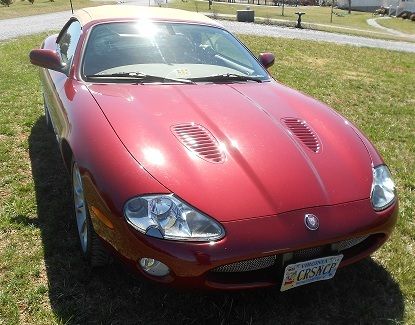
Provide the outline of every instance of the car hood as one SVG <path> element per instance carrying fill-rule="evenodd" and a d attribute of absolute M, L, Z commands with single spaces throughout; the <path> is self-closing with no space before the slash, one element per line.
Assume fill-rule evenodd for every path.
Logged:
<path fill-rule="evenodd" d="M 371 159 L 363 143 L 346 120 L 324 105 L 296 91 L 272 81 L 260 84 L 254 83 L 180 85 L 152 84 L 137 85 L 123 84 L 92 84 L 88 87 L 118 136 L 132 156 L 156 179 L 170 191 L 190 204 L 221 221 L 230 221 L 268 215 L 309 207 L 339 204 L 370 197 L 372 178 Z M 146 193 L 146 189 L 137 184 L 138 194 Z"/>

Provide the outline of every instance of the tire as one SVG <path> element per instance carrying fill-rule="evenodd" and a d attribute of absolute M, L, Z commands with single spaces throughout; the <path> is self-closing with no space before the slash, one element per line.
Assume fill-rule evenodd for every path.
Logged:
<path fill-rule="evenodd" d="M 74 211 L 78 235 L 80 242 L 81 250 L 83 257 L 89 264 L 93 268 L 106 266 L 110 261 L 109 255 L 103 246 L 93 227 L 88 208 L 84 195 L 84 190 L 81 176 L 76 162 L 72 162 L 72 195 Z"/>

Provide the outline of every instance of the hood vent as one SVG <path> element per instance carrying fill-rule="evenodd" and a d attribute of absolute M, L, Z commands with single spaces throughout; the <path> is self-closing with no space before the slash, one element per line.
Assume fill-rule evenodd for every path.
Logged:
<path fill-rule="evenodd" d="M 219 143 L 213 135 L 206 129 L 202 126 L 194 123 L 183 123 L 185 124 L 174 125 L 171 129 L 173 133 L 185 147 L 197 155 L 201 158 L 207 161 L 214 163 L 221 163 L 225 161 L 225 153 L 220 148 Z"/>
<path fill-rule="evenodd" d="M 293 134 L 306 146 L 311 150 L 316 153 L 317 153 L 321 150 L 321 146 L 319 140 L 313 130 L 307 125 L 305 121 L 300 120 L 296 118 L 285 118 L 281 119 L 291 132 Z"/>

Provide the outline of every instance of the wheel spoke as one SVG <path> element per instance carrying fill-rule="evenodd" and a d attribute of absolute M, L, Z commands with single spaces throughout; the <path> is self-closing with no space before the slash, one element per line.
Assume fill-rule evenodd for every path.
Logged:
<path fill-rule="evenodd" d="M 79 201 L 74 203 L 76 204 L 76 209 L 80 211 L 82 211 L 83 207 L 84 209 L 84 204 L 83 200 L 79 200 L 81 199 L 75 201 Z"/>
<path fill-rule="evenodd" d="M 87 222 L 85 218 L 82 224 L 80 232 L 83 234 L 85 234 L 87 230 Z"/>
<path fill-rule="evenodd" d="M 81 187 L 78 185 L 75 190 L 75 192 L 77 196 L 81 196 L 83 195 L 83 191 Z"/>

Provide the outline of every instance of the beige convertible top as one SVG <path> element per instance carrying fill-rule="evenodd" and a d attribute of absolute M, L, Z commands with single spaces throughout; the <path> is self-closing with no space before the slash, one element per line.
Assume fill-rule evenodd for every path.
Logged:
<path fill-rule="evenodd" d="M 92 21 L 114 19 L 114 20 L 121 19 L 139 19 L 160 20 L 182 21 L 194 23 L 201 23 L 219 26 L 222 26 L 215 21 L 201 14 L 188 11 L 167 8 L 151 7 L 128 5 L 104 5 L 102 6 L 84 8 L 74 12 L 74 17 L 83 25 L 84 25 Z"/>

